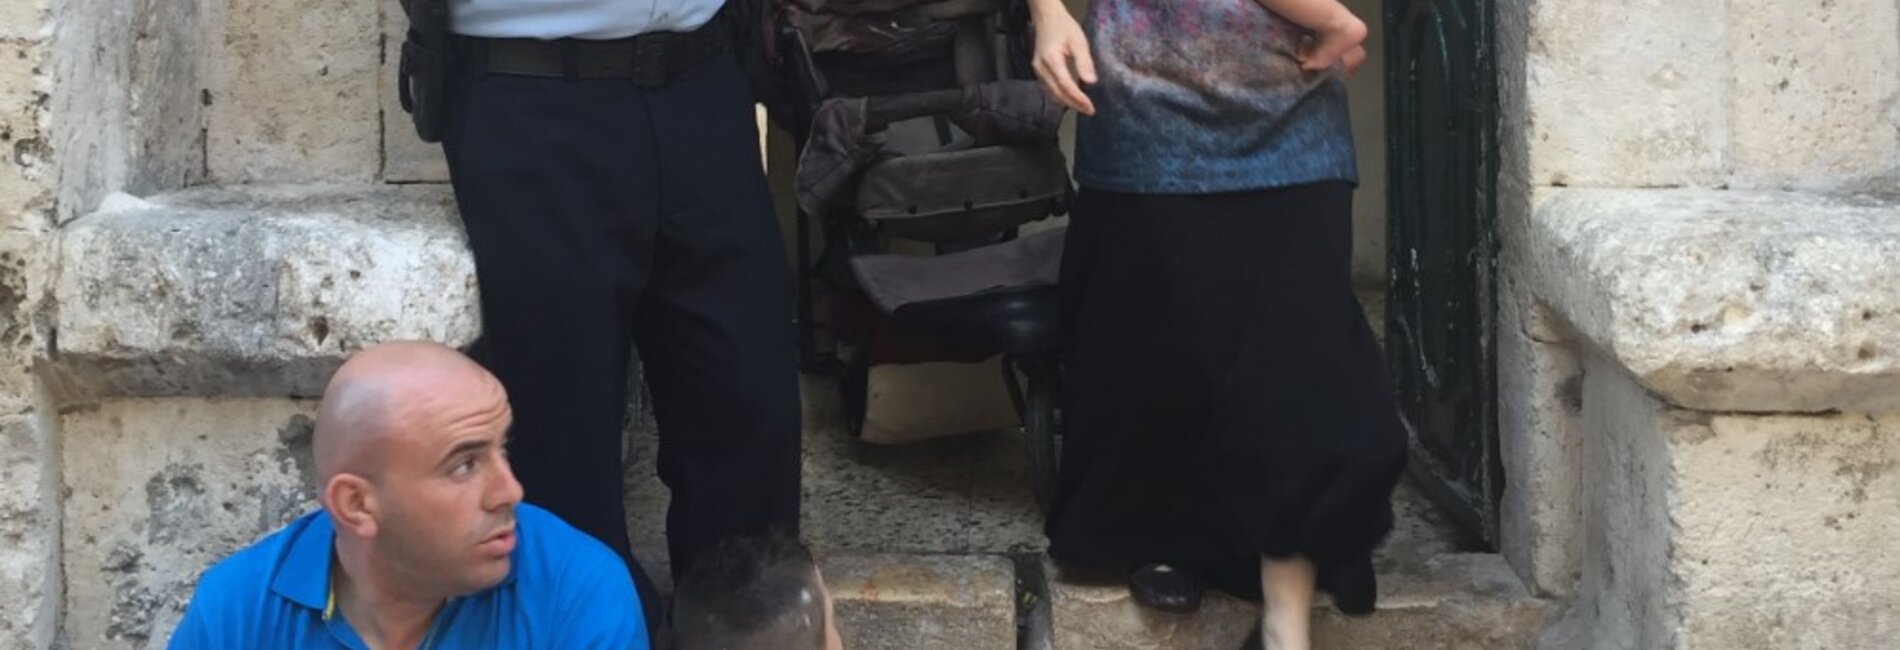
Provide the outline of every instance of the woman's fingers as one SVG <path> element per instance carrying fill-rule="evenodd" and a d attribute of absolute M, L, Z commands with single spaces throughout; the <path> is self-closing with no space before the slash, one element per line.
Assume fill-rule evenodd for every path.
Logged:
<path fill-rule="evenodd" d="M 1080 88 L 1072 73 L 1070 64 L 1072 60 L 1079 62 L 1080 58 L 1087 57 L 1086 50 L 1082 50 L 1080 55 L 1075 54 L 1076 50 L 1071 49 L 1060 58 L 1057 66 L 1059 73 L 1055 77 L 1062 92 L 1067 99 L 1066 104 L 1083 114 L 1091 116 L 1094 112 L 1092 102 Z M 1093 77 L 1092 63 L 1087 75 Z M 1072 48 L 1074 43 L 1069 43 Z"/>
<path fill-rule="evenodd" d="M 1341 61 L 1348 76 L 1353 75 L 1363 64 L 1369 55 L 1363 46 L 1356 46 L 1346 52 L 1341 57 Z"/>
<path fill-rule="evenodd" d="M 1093 103 L 1080 88 L 1071 69 L 1071 60 L 1074 43 L 1061 44 L 1045 50 L 1036 57 L 1033 66 L 1046 91 L 1059 102 L 1083 114 L 1094 114 Z M 1086 62 L 1086 49 L 1082 49 L 1075 63 L 1083 77 L 1084 81 L 1092 82 L 1094 77 L 1093 62 Z"/>
<path fill-rule="evenodd" d="M 1055 79 L 1057 67 L 1050 63 L 1052 55 L 1040 54 L 1033 61 L 1033 67 L 1038 79 L 1047 95 L 1052 99 L 1066 106 L 1069 106 L 1069 99 L 1064 95 Z"/>
<path fill-rule="evenodd" d="M 1090 51 L 1085 41 L 1072 43 L 1076 68 L 1081 81 L 1087 84 L 1094 84 L 1097 80 L 1096 72 Z"/>

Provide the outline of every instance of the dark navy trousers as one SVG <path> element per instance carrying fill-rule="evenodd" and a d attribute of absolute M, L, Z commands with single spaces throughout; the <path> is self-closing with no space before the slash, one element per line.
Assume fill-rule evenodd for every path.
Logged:
<path fill-rule="evenodd" d="M 790 278 L 762 167 L 752 100 L 736 61 L 722 54 L 655 87 L 637 86 L 631 80 L 538 78 L 481 73 L 482 61 L 467 61 L 451 88 L 445 146 L 455 192 L 477 266 L 484 333 L 473 353 L 507 388 L 515 417 L 509 452 L 528 501 L 551 511 L 631 560 L 623 495 L 622 442 L 631 346 L 637 346 L 660 429 L 659 473 L 673 495 L 666 522 L 673 576 L 683 575 L 697 553 L 724 537 L 774 529 L 797 533 L 800 495 L 800 416 Z"/>

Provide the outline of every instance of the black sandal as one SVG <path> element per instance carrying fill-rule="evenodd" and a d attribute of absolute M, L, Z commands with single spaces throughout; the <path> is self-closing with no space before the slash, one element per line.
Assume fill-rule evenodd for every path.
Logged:
<path fill-rule="evenodd" d="M 1204 587 L 1198 577 L 1165 564 L 1150 564 L 1131 572 L 1127 578 L 1131 594 L 1136 601 L 1149 608 L 1169 613 L 1192 613 L 1199 609 L 1203 601 Z"/>

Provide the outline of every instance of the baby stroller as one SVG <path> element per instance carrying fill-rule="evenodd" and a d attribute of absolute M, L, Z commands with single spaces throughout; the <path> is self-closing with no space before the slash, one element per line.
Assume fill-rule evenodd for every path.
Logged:
<path fill-rule="evenodd" d="M 1028 475 L 1038 504 L 1046 509 L 1053 493 L 1057 459 L 1058 315 L 1056 280 L 1063 236 L 1059 229 L 1027 234 L 1022 226 L 1066 212 L 1074 194 L 1056 132 L 1064 110 L 1045 96 L 1030 70 L 1027 6 L 1020 0 L 772 0 L 763 6 L 777 78 L 791 81 L 765 102 L 773 120 L 792 133 L 801 153 L 795 177 L 798 197 L 799 337 L 805 368 L 838 378 L 848 429 L 862 436 L 872 363 L 927 360 L 972 362 L 1001 356 L 1004 384 L 1024 428 Z M 822 250 L 814 261 L 810 236 L 813 221 L 821 228 Z M 815 319 L 821 289 L 828 316 L 822 328 Z"/>

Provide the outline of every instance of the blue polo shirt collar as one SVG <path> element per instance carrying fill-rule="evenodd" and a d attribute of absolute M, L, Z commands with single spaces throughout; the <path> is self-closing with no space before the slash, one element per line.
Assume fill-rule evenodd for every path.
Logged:
<path fill-rule="evenodd" d="M 296 533 L 273 569 L 272 591 L 284 598 L 303 607 L 322 613 L 328 604 L 335 533 L 333 521 L 326 511 L 318 511 L 307 526 Z M 521 548 L 518 544 L 511 556 L 509 571 L 502 581 L 492 589 L 513 584 L 520 561 Z"/>

